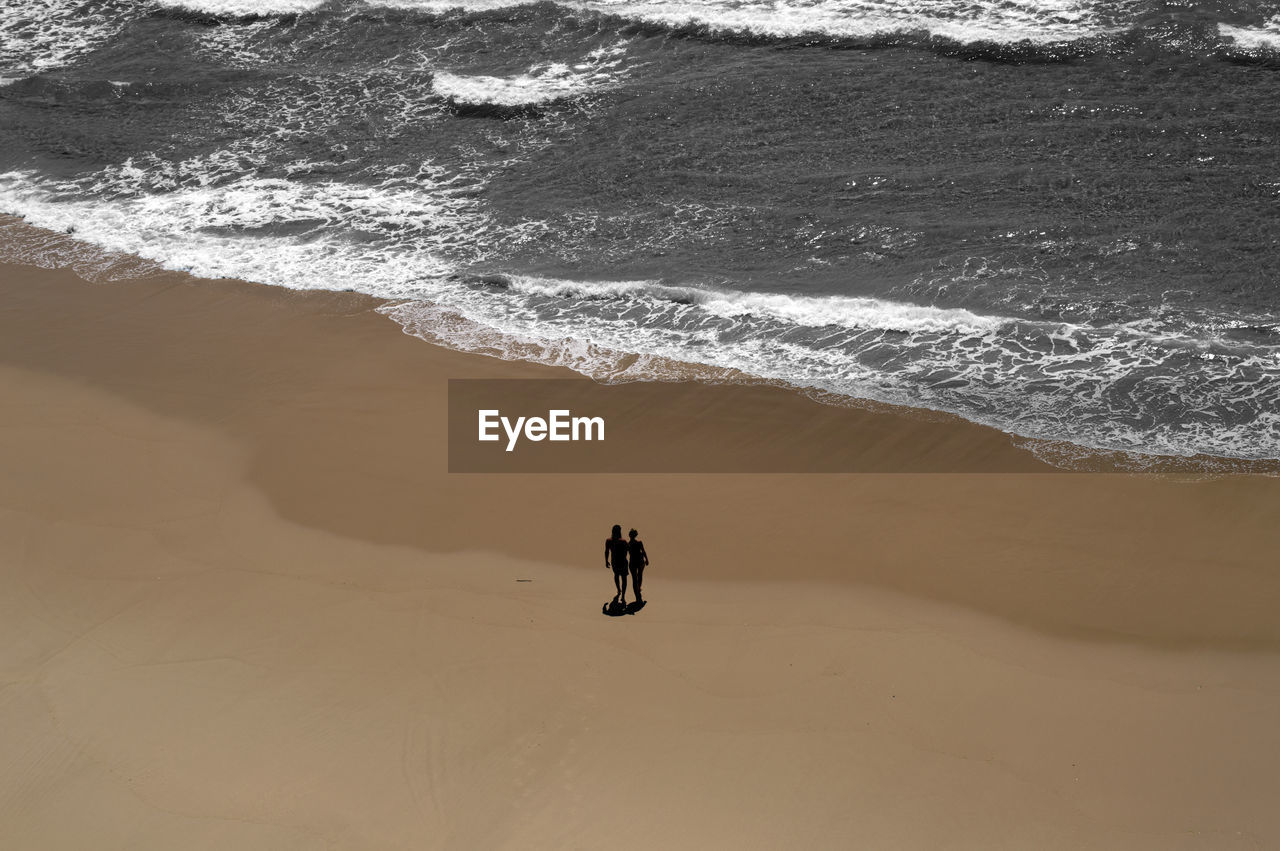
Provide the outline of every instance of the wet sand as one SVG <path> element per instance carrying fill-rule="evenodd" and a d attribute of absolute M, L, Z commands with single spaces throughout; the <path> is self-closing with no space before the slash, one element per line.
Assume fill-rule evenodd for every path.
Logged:
<path fill-rule="evenodd" d="M 293 292 L 165 275 L 93 285 L 67 271 L 0 265 L 0 631 L 0 845 L 48 848 L 651 847 L 1258 848 L 1280 841 L 1274 806 L 1280 701 L 1279 479 L 1060 473 L 997 432 L 944 417 L 825 406 L 776 387 L 710 387 L 689 452 L 757 442 L 771 430 L 799 428 L 891 471 L 929 462 L 958 472 L 839 475 L 449 475 L 445 445 L 447 379 L 471 377 L 567 377 L 567 371 L 450 352 L 409 337 L 359 295 Z M 613 585 L 602 565 L 602 541 L 613 522 L 639 527 L 651 554 L 646 608 L 630 618 L 600 616 Z"/>

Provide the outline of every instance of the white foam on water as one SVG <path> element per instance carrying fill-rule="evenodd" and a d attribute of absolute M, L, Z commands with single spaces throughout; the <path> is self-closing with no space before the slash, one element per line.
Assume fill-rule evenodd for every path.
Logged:
<path fill-rule="evenodd" d="M 28 74 L 65 66 L 80 56 L 93 50 L 111 38 L 143 10 L 115 4 L 95 8 L 79 0 L 0 0 L 0 72 Z"/>
<path fill-rule="evenodd" d="M 1219 23 L 1218 28 L 1219 35 L 1225 39 L 1229 39 L 1237 49 L 1252 52 L 1280 52 L 1280 13 L 1258 27 L 1239 27 Z"/>
<path fill-rule="evenodd" d="M 441 70 L 434 73 L 432 87 L 433 94 L 459 104 L 503 106 L 508 107 L 533 106 L 575 98 L 617 85 L 627 72 L 621 67 L 625 53 L 624 44 L 594 50 L 577 63 L 545 63 L 531 67 L 526 73 L 505 77 L 455 73 Z"/>
<path fill-rule="evenodd" d="M 532 0 L 364 0 L 368 6 L 395 9 L 399 9 L 439 14 L 453 11 L 470 12 L 482 12 L 503 9 L 516 8 L 529 4 Z"/>
<path fill-rule="evenodd" d="M 317 9 L 325 4 L 328 0 L 165 0 L 158 5 L 165 8 L 224 17 L 263 17 L 305 13 Z"/>
<path fill-rule="evenodd" d="M 507 77 L 455 74 L 441 71 L 435 74 L 431 88 L 436 95 L 458 103 L 505 106 L 537 105 L 582 95 L 592 90 L 594 75 L 574 71 L 566 65 L 557 63 L 533 69 L 526 74 Z"/>
<path fill-rule="evenodd" d="M 467 190 L 447 178 L 435 183 L 425 171 L 416 177 L 370 186 L 333 181 L 308 182 L 244 177 L 220 185 L 188 186 L 155 193 L 145 192 L 157 179 L 130 164 L 100 176 L 92 183 L 99 195 L 70 197 L 40 185 L 29 173 L 0 173 L 0 210 L 22 216 L 32 226 L 70 234 L 109 252 L 133 254 L 172 269 L 210 278 L 236 278 L 298 289 L 356 289 L 376 295 L 411 295 L 413 280 L 450 273 L 453 267 L 438 257 L 446 249 L 474 242 L 486 223 Z M 63 186 L 59 190 L 84 192 L 85 186 Z"/>
<path fill-rule="evenodd" d="M 595 0 L 587 5 L 599 11 L 675 26 L 700 25 L 719 30 L 790 37 L 814 34 L 842 37 L 867 37 L 886 34 L 920 31 L 962 42 L 987 41 L 1000 43 L 1066 41 L 1111 30 L 1095 21 L 1089 3 L 1054 0 L 1046 2 L 963 3 L 901 2 L 893 0 L 832 0 L 810 3 L 751 0 L 746 2 L 697 3 L 621 0 Z"/>
<path fill-rule="evenodd" d="M 904 332 L 960 333 L 969 334 L 994 332 L 1009 320 L 980 316 L 967 310 L 931 307 L 871 298 L 832 296 L 815 297 L 790 294 L 758 293 L 689 286 L 673 286 L 654 281 L 571 281 L 510 275 L 506 280 L 509 291 L 571 299 L 628 299 L 647 298 L 676 303 L 694 305 L 709 315 L 730 319 L 749 317 L 765 317 L 798 325 L 820 328 L 831 326 Z"/>
<path fill-rule="evenodd" d="M 207 27 L 198 36 L 197 49 L 203 56 L 228 66 L 250 68 L 266 64 L 277 59 L 270 51 L 255 46 L 256 39 L 279 24 L 275 19 L 268 18 L 234 25 Z"/>
<path fill-rule="evenodd" d="M 699 0 L 559 0 L 558 5 L 570 9 L 606 14 L 673 27 L 698 26 L 721 32 L 779 37 L 824 36 L 842 38 L 863 38 L 890 34 L 923 32 L 965 43 L 979 41 L 1001 43 L 1031 42 L 1054 43 L 1119 31 L 1124 28 L 1103 17 L 1096 4 L 1079 0 L 1016 0 L 967 2 L 926 0 Z M 367 0 L 372 5 L 440 12 L 454 9 L 482 11 L 525 4 L 511 0 Z M 1121 6 L 1138 6 L 1134 1 Z"/>
<path fill-rule="evenodd" d="M 873 299 L 835 296 L 820 298 L 762 293 L 715 293 L 700 303 L 708 312 L 722 317 L 767 316 L 800 325 L 814 327 L 839 326 L 864 329 L 869 328 L 906 333 L 941 333 L 976 334 L 993 332 L 1007 321 L 999 318 L 980 316 L 967 310 L 938 308 Z"/>
<path fill-rule="evenodd" d="M 466 317 L 455 310 L 429 302 L 409 301 L 391 303 L 378 309 L 400 324 L 405 333 L 431 343 L 456 350 L 506 360 L 519 360 L 568 368 L 604 383 L 690 378 L 689 371 L 677 369 L 678 364 L 662 357 L 606 348 L 588 341 L 570 338 L 550 338 L 501 330 Z M 702 373 L 699 378 L 733 380 L 732 370 L 724 369 L 716 373 Z"/>

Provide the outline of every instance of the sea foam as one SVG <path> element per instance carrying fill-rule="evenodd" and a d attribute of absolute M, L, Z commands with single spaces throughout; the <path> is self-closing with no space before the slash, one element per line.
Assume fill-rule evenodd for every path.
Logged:
<path fill-rule="evenodd" d="M 506 77 L 436 71 L 432 84 L 433 93 L 455 104 L 463 105 L 507 107 L 536 106 L 580 97 L 591 92 L 611 87 L 619 83 L 623 75 L 620 67 L 625 48 L 621 46 L 596 49 L 576 64 L 547 63 L 531 67 L 526 73 Z"/>
<path fill-rule="evenodd" d="M 109 252 L 134 254 L 172 269 L 210 278 L 236 278 L 298 289 L 360 289 L 375 295 L 416 293 L 406 285 L 415 279 L 449 273 L 454 267 L 437 256 L 451 246 L 471 242 L 485 225 L 471 198 L 449 180 L 434 184 L 424 176 L 372 186 L 331 181 L 309 183 L 246 177 L 216 186 L 186 186 L 163 192 L 138 191 L 147 184 L 147 173 L 126 167 L 93 183 L 99 194 L 64 201 L 23 173 L 0 174 L 0 210 L 18 214 L 37 227 L 72 234 Z M 381 237 L 381 241 L 351 238 L 360 234 Z"/>
<path fill-rule="evenodd" d="M 63 66 L 108 41 L 132 19 L 144 13 L 145 9 L 119 2 L 87 4 L 80 0 L 0 0 L 0 72 L 29 74 Z"/>
<path fill-rule="evenodd" d="M 562 0 L 556 4 L 567 9 L 674 27 L 696 26 L 719 32 L 778 37 L 824 36 L 842 38 L 861 38 L 899 33 L 924 33 L 961 42 L 1012 43 L 1026 41 L 1041 43 L 1059 42 L 1113 32 L 1123 28 L 1095 4 L 1069 0 L 1019 0 L 1015 2 L 938 3 L 921 0 L 817 0 L 810 2 L 763 0 L 708 0 L 702 3 L 685 0 Z M 433 12 L 452 10 L 481 11 L 526 5 L 526 0 L 370 0 L 370 5 Z M 1122 9 L 1137 4 L 1119 4 Z"/>
<path fill-rule="evenodd" d="M 159 5 L 164 8 L 220 17 L 240 18 L 278 16 L 304 13 L 316 10 L 325 5 L 328 0 L 164 0 Z"/>
<path fill-rule="evenodd" d="M 1259 27 L 1243 27 L 1219 24 L 1218 31 L 1220 36 L 1231 41 L 1234 47 L 1241 51 L 1280 53 L 1280 13 Z"/>

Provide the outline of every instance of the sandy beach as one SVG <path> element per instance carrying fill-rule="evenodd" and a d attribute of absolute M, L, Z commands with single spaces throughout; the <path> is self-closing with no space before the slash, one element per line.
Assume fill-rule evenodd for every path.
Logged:
<path fill-rule="evenodd" d="M 12 848 L 954 848 L 1269 848 L 1280 842 L 1275 755 L 1280 752 L 1279 479 L 1260 476 L 1199 477 L 1060 472 L 994 430 L 939 416 L 827 406 L 776 387 L 707 387 L 710 411 L 684 451 L 698 452 L 801 424 L 889 472 L 927 463 L 948 473 L 588 475 L 448 474 L 445 441 L 449 378 L 568 377 L 569 371 L 448 351 L 407 336 L 363 295 L 298 292 L 170 274 L 92 284 L 63 269 L 0 265 L 0 750 L 0 846 Z M 630 618 L 600 616 L 613 588 L 599 549 L 613 522 L 639 527 L 651 554 L 646 608 Z"/>

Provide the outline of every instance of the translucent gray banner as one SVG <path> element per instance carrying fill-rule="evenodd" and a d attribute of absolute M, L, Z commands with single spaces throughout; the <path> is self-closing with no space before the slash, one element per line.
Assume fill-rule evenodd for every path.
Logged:
<path fill-rule="evenodd" d="M 606 386 L 586 379 L 458 379 L 449 381 L 449 470 L 453 473 L 731 473 L 1052 472 L 1056 469 L 1014 443 L 1007 435 L 948 416 L 886 407 L 860 407 L 821 403 L 790 388 L 764 385 L 711 385 L 693 382 L 640 382 Z"/>

